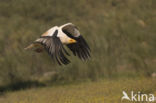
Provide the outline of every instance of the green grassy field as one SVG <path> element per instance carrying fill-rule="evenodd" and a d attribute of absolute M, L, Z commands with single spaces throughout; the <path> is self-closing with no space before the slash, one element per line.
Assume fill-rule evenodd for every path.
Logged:
<path fill-rule="evenodd" d="M 156 97 L 156 79 L 151 78 L 153 74 L 156 74 L 156 17 L 156 8 L 155 4 L 156 0 L 77 0 L 21 0 L 0 0 L 0 95 L 0 103 L 121 103 L 122 91 L 124 90 L 129 93 L 132 91 L 139 91 L 142 93 L 154 93 Z M 66 66 L 59 66 L 53 62 L 47 53 L 39 54 L 30 51 L 26 51 L 23 49 L 31 43 L 43 33 L 50 28 L 56 25 L 59 26 L 70 21 L 77 26 L 91 48 L 91 60 L 84 62 L 71 55 L 69 58 L 72 63 Z M 52 73 L 48 76 L 45 76 L 46 73 Z M 122 101 L 122 103 L 128 103 L 128 101 Z M 42 83 L 47 86 L 41 87 Z M 36 85 L 34 89 L 32 85 Z M 28 88 L 22 90 L 20 88 Z M 67 84 L 62 84 L 63 81 Z M 70 53 L 70 50 L 66 50 Z M 102 77 L 105 80 L 101 80 Z M 95 82 L 88 82 L 93 81 Z"/>
<path fill-rule="evenodd" d="M 156 79 L 152 78 L 135 78 L 127 79 L 124 78 L 120 79 L 107 79 L 101 80 L 94 82 L 86 82 L 76 83 L 61 85 L 55 85 L 46 87 L 38 88 L 34 88 L 27 90 L 23 90 L 12 92 L 8 92 L 0 96 L 0 103 L 121 103 L 119 102 L 126 103 L 133 103 L 126 100 L 121 101 L 122 93 L 122 91 L 125 91 L 130 94 L 131 91 L 133 91 L 137 93 L 139 90 L 141 93 L 145 93 L 149 94 L 152 93 L 156 95 Z"/>

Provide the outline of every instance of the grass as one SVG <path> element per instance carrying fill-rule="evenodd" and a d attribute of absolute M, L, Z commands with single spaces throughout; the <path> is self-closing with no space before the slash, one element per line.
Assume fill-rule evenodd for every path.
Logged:
<path fill-rule="evenodd" d="M 152 94 L 156 95 L 156 83 L 154 78 L 129 78 L 123 78 L 121 79 L 107 79 L 101 80 L 94 82 L 86 82 L 76 83 L 61 85 L 55 85 L 46 87 L 38 88 L 34 88 L 27 90 L 23 90 L 11 92 L 6 92 L 6 94 L 1 95 L 0 99 L 0 103 L 121 103 L 119 102 L 126 103 L 132 103 L 125 100 L 121 101 L 122 93 L 123 90 L 130 94 L 131 91 L 133 91 L 137 93 L 139 91 L 142 93 L 148 93 L 146 94 L 154 93 Z"/>

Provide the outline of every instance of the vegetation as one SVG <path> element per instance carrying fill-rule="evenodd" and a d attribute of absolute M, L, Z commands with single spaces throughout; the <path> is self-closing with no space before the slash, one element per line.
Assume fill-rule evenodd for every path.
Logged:
<path fill-rule="evenodd" d="M 0 97 L 0 102 L 3 103 L 121 103 L 121 97 L 123 96 L 122 91 L 124 91 L 130 96 L 131 91 L 134 91 L 135 94 L 139 93 L 138 92 L 146 94 L 152 94 L 156 95 L 156 84 L 155 79 L 139 78 L 132 78 L 128 79 L 112 79 L 100 80 L 96 82 L 92 82 L 80 83 L 79 84 L 75 83 L 68 85 L 55 85 L 51 87 L 37 88 L 33 88 L 28 90 L 24 90 L 13 92 L 9 93 L 11 92 L 6 93 L 5 95 Z M 122 100 L 122 103 L 132 103 L 132 101 L 124 100 Z M 146 102 L 138 102 L 141 103 L 148 103 Z M 154 103 L 156 102 L 151 102 Z"/>
<path fill-rule="evenodd" d="M 139 91 L 142 93 L 154 93 L 156 96 L 156 85 L 155 78 L 150 78 L 151 74 L 156 77 L 156 32 L 156 19 L 155 17 L 156 13 L 155 0 L 79 0 L 5 0 L 0 0 L 0 103 L 104 103 L 117 103 L 121 102 L 122 92 L 124 89 L 128 93 L 133 90 L 136 92 Z M 66 66 L 60 66 L 55 64 L 48 55 L 47 53 L 38 54 L 31 51 L 26 51 L 23 49 L 27 46 L 48 29 L 56 25 L 61 25 L 68 22 L 71 22 L 77 25 L 82 34 L 86 39 L 91 49 L 92 57 L 88 62 L 83 62 L 74 56 L 70 56 L 72 63 Z M 28 90 L 23 90 L 30 87 L 32 88 Z M 121 103 L 128 103 L 126 100 Z"/>
<path fill-rule="evenodd" d="M 101 77 L 105 77 L 110 78 L 110 77 L 135 76 L 150 76 L 152 72 L 156 72 L 156 37 L 155 35 L 156 31 L 155 26 L 156 28 L 155 9 L 154 0 L 85 0 L 81 0 L 77 1 L 73 0 L 27 0 L 1 0 L 0 3 L 0 61 L 0 85 L 13 84 L 22 81 L 37 80 L 42 81 L 46 80 L 44 76 L 46 72 L 52 72 L 48 81 L 54 82 L 61 81 L 66 81 L 85 80 L 83 79 L 92 80 L 96 80 Z M 78 26 L 82 34 L 87 40 L 91 48 L 92 52 L 92 59 L 84 63 L 77 58 L 73 56 L 69 57 L 72 59 L 72 63 L 66 66 L 59 66 L 53 63 L 50 57 L 45 53 L 41 54 L 37 54 L 33 52 L 29 51 L 24 51 L 23 47 L 24 48 L 48 29 L 56 25 L 61 25 L 68 22 L 71 22 Z"/>

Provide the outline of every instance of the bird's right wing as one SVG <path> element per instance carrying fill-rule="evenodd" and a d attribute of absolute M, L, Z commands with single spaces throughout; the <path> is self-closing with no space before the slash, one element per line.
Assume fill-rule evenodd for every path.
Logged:
<path fill-rule="evenodd" d="M 75 56 L 77 56 L 82 60 L 86 60 L 90 58 L 90 52 L 91 52 L 90 48 L 87 43 L 85 39 L 84 39 L 82 35 L 80 35 L 80 33 L 76 26 L 75 26 L 71 24 L 64 26 L 62 29 L 63 32 L 69 37 L 77 41 L 76 43 L 68 44 L 67 45 L 68 48 L 72 51 Z"/>
<path fill-rule="evenodd" d="M 77 41 L 77 43 L 69 44 L 67 46 L 73 53 L 76 57 L 77 56 L 82 60 L 86 60 L 90 58 L 90 49 L 87 43 L 83 37 L 81 36 L 73 38 Z"/>
<path fill-rule="evenodd" d="M 51 54 L 52 59 L 53 59 L 57 61 L 59 65 L 64 64 L 65 64 L 65 65 L 70 63 L 70 61 L 66 58 L 65 54 L 69 55 L 63 46 L 63 45 L 60 40 L 57 36 L 56 36 L 58 32 L 57 30 L 55 31 L 53 36 L 42 36 L 34 42 L 37 43 L 39 43 L 44 46 L 44 47 L 48 53 L 50 56 Z"/>

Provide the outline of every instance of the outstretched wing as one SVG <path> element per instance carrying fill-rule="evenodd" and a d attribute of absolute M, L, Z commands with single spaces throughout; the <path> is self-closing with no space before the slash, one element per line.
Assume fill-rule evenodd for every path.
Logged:
<path fill-rule="evenodd" d="M 73 44 L 68 44 L 67 47 L 72 51 L 75 56 L 77 56 L 82 60 L 86 60 L 90 58 L 90 49 L 87 43 L 84 38 L 80 35 L 80 36 L 74 38 L 77 42 Z"/>
<path fill-rule="evenodd" d="M 72 24 L 70 24 L 62 28 L 62 30 L 67 36 L 76 40 L 78 42 L 71 44 L 67 44 L 67 47 L 72 51 L 75 56 L 77 56 L 82 60 L 86 60 L 90 58 L 90 49 L 87 43 L 80 33 L 76 26 Z"/>
<path fill-rule="evenodd" d="M 58 37 L 56 36 L 57 34 L 55 33 L 59 32 L 57 30 L 55 31 L 53 36 L 43 36 L 36 40 L 35 43 L 39 43 L 44 46 L 44 47 L 48 53 L 50 56 L 51 54 L 52 59 L 56 60 L 57 61 L 59 65 L 65 64 L 65 65 L 70 63 L 70 62 L 66 57 L 64 54 L 64 53 L 68 55 L 69 55 L 65 49 L 64 49 L 63 45 Z"/>

